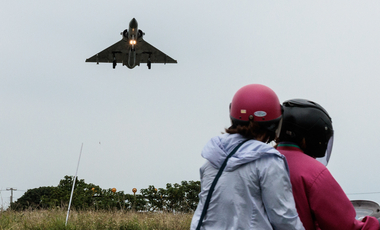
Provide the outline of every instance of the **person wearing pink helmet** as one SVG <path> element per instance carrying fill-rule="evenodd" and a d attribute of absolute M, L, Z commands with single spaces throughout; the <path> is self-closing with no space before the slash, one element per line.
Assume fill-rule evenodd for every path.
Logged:
<path fill-rule="evenodd" d="M 212 138 L 205 146 L 202 151 L 202 156 L 208 161 L 200 168 L 201 184 L 201 191 L 199 195 L 199 203 L 192 219 L 191 230 L 253 229 L 268 230 L 298 230 L 304 228 L 297 214 L 291 186 L 287 164 L 284 156 L 271 146 L 267 144 L 276 137 L 276 131 L 282 118 L 282 109 L 278 98 L 274 91 L 264 85 L 256 84 L 250 84 L 239 89 L 234 96 L 230 106 L 230 116 L 232 125 L 226 129 L 226 133 Z"/>
<path fill-rule="evenodd" d="M 298 213 L 303 224 L 306 230 L 380 230 L 379 221 L 374 217 L 367 216 L 360 220 L 355 219 L 356 213 L 354 207 L 340 186 L 325 166 L 330 158 L 333 142 L 333 132 L 332 119 L 324 108 L 315 102 L 303 99 L 294 99 L 283 102 L 283 117 L 281 131 L 277 141 L 277 150 L 285 156 L 289 165 L 290 177 L 293 189 L 293 193 Z"/>

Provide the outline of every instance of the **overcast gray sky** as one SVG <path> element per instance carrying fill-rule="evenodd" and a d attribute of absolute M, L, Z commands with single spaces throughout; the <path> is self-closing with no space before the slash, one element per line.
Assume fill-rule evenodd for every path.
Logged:
<path fill-rule="evenodd" d="M 380 38 L 380 1 L 254 1 L 250 0 L 232 1 L 153 1 L 101 1 L 95 0 L 71 1 L 33 1 L 19 0 L 0 2 L 0 155 L 0 175 L 1 205 L 8 206 L 10 193 L 5 189 L 11 187 L 19 189 L 14 194 L 16 200 L 28 189 L 44 186 L 56 186 L 65 175 L 74 175 L 82 142 L 83 149 L 78 176 L 87 182 L 129 193 L 135 187 L 139 190 L 150 185 L 162 188 L 168 183 L 179 183 L 184 180 L 199 180 L 199 168 L 205 161 L 200 155 L 202 147 L 213 136 L 220 134 L 229 124 L 228 106 L 235 92 L 242 86 L 253 83 L 264 84 L 273 89 L 282 101 L 294 98 L 305 98 L 321 104 L 331 115 L 335 131 L 335 140 L 329 169 L 351 199 L 369 199 L 380 203 L 380 185 L 377 179 L 377 169 L 380 162 L 378 147 L 379 112 Z M 121 39 L 120 32 L 127 28 L 133 16 L 137 19 L 140 29 L 145 32 L 145 40 L 178 61 L 178 64 L 159 65 L 153 63 L 151 71 L 144 65 L 131 69 L 119 65 L 113 70 L 111 64 L 84 63 L 86 59 Z"/>

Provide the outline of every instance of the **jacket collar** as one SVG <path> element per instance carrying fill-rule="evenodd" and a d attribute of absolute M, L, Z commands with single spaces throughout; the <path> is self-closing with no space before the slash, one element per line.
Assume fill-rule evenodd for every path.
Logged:
<path fill-rule="evenodd" d="M 294 143 L 292 142 L 281 142 L 277 145 L 276 149 L 279 150 L 293 150 L 293 151 L 295 150 L 302 151 L 300 147 Z"/>

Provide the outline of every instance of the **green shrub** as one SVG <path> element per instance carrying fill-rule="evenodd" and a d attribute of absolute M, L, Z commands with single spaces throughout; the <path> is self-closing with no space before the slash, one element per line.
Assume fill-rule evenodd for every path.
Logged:
<path fill-rule="evenodd" d="M 82 179 L 76 179 L 71 207 L 76 210 L 120 210 L 147 211 L 154 212 L 158 211 L 181 212 L 187 213 L 195 211 L 198 203 L 198 194 L 200 191 L 200 181 L 182 181 L 181 184 L 167 184 L 165 189 L 161 188 L 157 189 L 152 185 L 145 189 L 140 190 L 141 194 L 126 194 L 122 191 L 114 192 L 110 189 L 103 189 L 96 185 L 92 184 L 88 184 Z M 24 195 L 10 206 L 12 210 L 20 211 L 25 210 L 48 209 L 67 207 L 69 203 L 74 177 L 65 176 L 56 187 L 41 187 L 27 190 Z"/>

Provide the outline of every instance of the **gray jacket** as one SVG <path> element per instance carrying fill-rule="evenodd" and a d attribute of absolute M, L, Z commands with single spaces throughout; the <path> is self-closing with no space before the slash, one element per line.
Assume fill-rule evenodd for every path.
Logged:
<path fill-rule="evenodd" d="M 203 221 L 201 229 L 208 230 L 238 229 L 283 230 L 304 229 L 297 213 L 293 197 L 287 164 L 284 156 L 271 146 L 256 140 L 249 140 L 241 146 L 237 152 L 229 159 L 226 167 L 215 187 L 207 213 Z M 201 191 L 199 195 L 199 203 L 192 220 L 191 229 L 195 230 L 198 224 L 209 189 L 220 167 L 223 163 L 226 157 L 244 138 L 238 134 L 224 134 L 213 138 L 208 142 L 202 151 L 202 156 L 208 161 L 200 168 L 201 180 Z"/>

